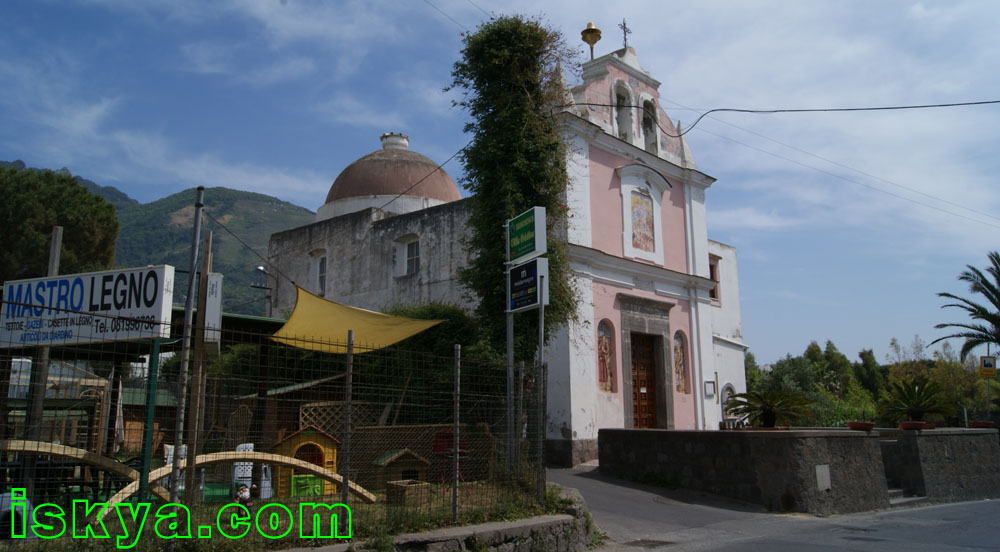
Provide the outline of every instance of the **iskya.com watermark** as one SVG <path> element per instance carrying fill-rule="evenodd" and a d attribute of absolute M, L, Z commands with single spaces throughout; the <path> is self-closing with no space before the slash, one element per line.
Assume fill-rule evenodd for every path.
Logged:
<path fill-rule="evenodd" d="M 298 525 L 300 538 L 352 538 L 351 510 L 346 504 L 298 503 L 297 518 L 290 508 L 280 503 L 263 504 L 253 515 L 245 505 L 234 503 L 225 505 L 218 512 L 215 524 L 192 526 L 190 510 L 182 504 L 166 503 L 155 510 L 153 530 L 158 537 L 164 539 L 211 538 L 216 534 L 231 539 L 245 538 L 253 528 L 262 536 L 269 539 L 285 538 Z M 103 520 L 96 515 L 109 507 L 108 503 L 74 500 L 69 515 L 60 506 L 52 503 L 38 504 L 26 515 L 30 506 L 23 488 L 11 489 L 11 512 L 21 512 L 11 520 L 11 538 L 28 538 L 29 534 L 42 539 L 57 539 L 70 531 L 72 538 L 111 539 L 111 534 Z M 115 537 L 117 548 L 130 549 L 138 543 L 153 508 L 151 504 L 122 502 L 112 506 L 122 532 Z M 343 534 L 339 521 L 345 521 Z"/>

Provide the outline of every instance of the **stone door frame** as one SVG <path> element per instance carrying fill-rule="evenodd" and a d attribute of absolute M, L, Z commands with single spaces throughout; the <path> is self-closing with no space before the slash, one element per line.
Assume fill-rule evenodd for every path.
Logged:
<path fill-rule="evenodd" d="M 672 430 L 675 426 L 673 411 L 673 371 L 666 368 L 670 366 L 671 350 L 671 334 L 669 320 L 669 310 L 676 304 L 667 302 L 637 297 L 619 293 L 616 297 L 621 315 L 620 336 L 622 359 L 622 385 L 625 428 L 634 428 L 633 401 L 631 333 L 652 335 L 654 339 L 655 380 L 657 385 L 656 418 L 660 428 Z"/>

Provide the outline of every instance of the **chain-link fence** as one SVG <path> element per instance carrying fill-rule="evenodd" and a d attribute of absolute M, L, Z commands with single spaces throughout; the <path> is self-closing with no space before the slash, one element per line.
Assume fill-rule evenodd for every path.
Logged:
<path fill-rule="evenodd" d="M 224 317 L 222 329 L 193 340 L 189 363 L 181 362 L 181 324 L 168 328 L 146 322 L 64 312 L 29 315 L 15 342 L 0 343 L 0 516 L 2 537 L 22 520 L 18 504 L 52 504 L 70 513 L 74 500 L 114 504 L 165 503 L 175 497 L 198 518 L 213 519 L 223 509 L 242 502 L 252 514 L 266 510 L 300 512 L 300 504 L 346 504 L 354 530 L 371 533 L 487 519 L 514 509 L 534 509 L 544 490 L 543 447 L 544 373 L 533 365 L 505 366 L 463 358 L 459 347 L 448 357 L 397 348 L 371 349 L 352 343 L 348 354 L 322 353 L 268 339 L 281 323 L 252 317 Z M 103 329 L 98 338 L 65 345 L 67 333 L 82 325 Z M 278 535 L 286 525 L 304 523 L 287 538 L 305 535 L 319 518 L 300 519 L 293 516 L 271 528 Z M 31 306 L 3 303 L 1 308 L 31 313 Z M 129 341 L 112 340 L 127 328 L 132 334 Z M 99 508 L 88 514 L 92 522 L 102 516 Z M 181 476 L 172 480 L 176 457 Z M 178 436 L 178 415 L 185 421 Z"/>

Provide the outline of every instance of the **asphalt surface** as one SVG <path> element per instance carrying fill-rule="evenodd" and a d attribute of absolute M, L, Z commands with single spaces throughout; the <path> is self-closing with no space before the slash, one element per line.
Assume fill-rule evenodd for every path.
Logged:
<path fill-rule="evenodd" d="M 579 466 L 572 469 L 548 470 L 549 481 L 578 489 L 584 497 L 595 523 L 608 536 L 600 551 L 640 551 L 644 550 L 689 551 L 702 550 L 777 551 L 941 551 L 1000 550 L 1000 500 L 935 505 L 824 517 L 799 514 L 773 514 L 753 506 L 705 494 L 655 488 L 601 475 L 596 466 Z"/>

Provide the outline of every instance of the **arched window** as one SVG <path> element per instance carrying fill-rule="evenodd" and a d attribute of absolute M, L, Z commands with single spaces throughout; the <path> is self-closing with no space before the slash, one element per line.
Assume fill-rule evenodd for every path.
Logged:
<path fill-rule="evenodd" d="M 727 407 L 729 402 L 732 398 L 735 393 L 735 390 L 732 384 L 726 384 L 724 386 L 721 395 L 720 400 L 722 412 L 722 418 L 725 419 L 733 417 L 727 412 Z"/>
<path fill-rule="evenodd" d="M 674 376 L 676 387 L 676 391 L 685 394 L 690 393 L 690 386 L 688 366 L 689 365 L 687 344 L 683 333 L 678 331 L 674 335 L 673 343 L 674 369 Z"/>
<path fill-rule="evenodd" d="M 644 141 L 644 149 L 648 152 L 654 154 L 658 154 L 658 147 L 657 132 L 658 130 L 656 112 L 656 105 L 651 101 L 647 100 L 643 102 L 642 119 L 642 126 Z"/>
<path fill-rule="evenodd" d="M 615 380 L 616 375 L 615 346 L 614 332 L 612 324 L 606 318 L 598 323 L 597 332 L 598 380 L 600 390 L 613 393 L 616 389 Z"/>
<path fill-rule="evenodd" d="M 632 115 L 632 99 L 630 91 L 624 83 L 619 82 L 614 91 L 615 101 L 615 115 L 617 127 L 617 137 L 631 143 L 633 130 L 632 129 L 633 122 Z"/>

